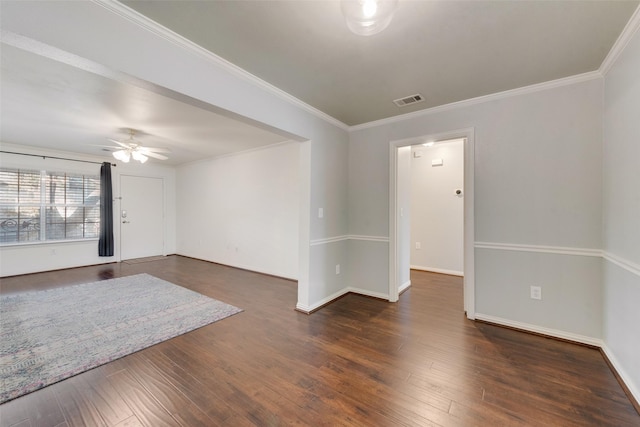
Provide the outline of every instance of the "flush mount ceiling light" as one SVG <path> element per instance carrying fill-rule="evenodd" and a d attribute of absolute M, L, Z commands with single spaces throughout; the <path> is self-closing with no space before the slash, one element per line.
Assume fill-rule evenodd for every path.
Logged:
<path fill-rule="evenodd" d="M 352 32 L 358 35 L 369 36 L 383 31 L 390 23 L 397 6 L 399 0 L 341 0 L 341 6 L 342 12 L 345 18 L 347 26 Z"/>
<path fill-rule="evenodd" d="M 128 164 L 131 158 L 141 163 L 145 163 L 148 159 L 150 157 L 156 158 L 162 160 L 167 160 L 168 157 L 158 153 L 167 153 L 171 152 L 167 149 L 162 148 L 144 147 L 136 140 L 134 138 L 135 131 L 132 129 L 129 130 L 130 135 L 128 140 L 120 141 L 112 139 L 108 139 L 118 145 L 110 148 L 117 148 L 118 150 L 112 153 L 114 158 Z"/>

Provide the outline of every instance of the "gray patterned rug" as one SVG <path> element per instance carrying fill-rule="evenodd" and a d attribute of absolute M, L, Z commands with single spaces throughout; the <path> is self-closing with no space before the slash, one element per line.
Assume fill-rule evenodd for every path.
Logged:
<path fill-rule="evenodd" d="M 2 296 L 0 300 L 0 404 L 7 401 L 150 346 L 238 313 L 240 309 L 146 274 L 131 276 L 66 287 Z"/>

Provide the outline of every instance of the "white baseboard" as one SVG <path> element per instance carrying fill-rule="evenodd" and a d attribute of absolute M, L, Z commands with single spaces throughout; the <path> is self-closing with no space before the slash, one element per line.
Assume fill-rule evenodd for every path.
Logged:
<path fill-rule="evenodd" d="M 487 322 L 523 330 L 553 337 L 602 348 L 604 344 L 601 339 L 586 336 L 563 331 L 525 323 L 497 317 L 483 314 L 475 312 L 475 319 Z"/>
<path fill-rule="evenodd" d="M 299 301 L 296 305 L 296 309 L 303 312 L 308 314 L 333 301 L 350 292 L 349 288 L 345 288 L 333 294 L 328 296 L 317 302 L 309 306 L 302 304 Z"/>
<path fill-rule="evenodd" d="M 406 290 L 411 286 L 411 280 L 409 280 L 403 284 L 399 286 L 398 293 L 400 294 Z"/>
<path fill-rule="evenodd" d="M 347 287 L 309 306 L 307 306 L 298 302 L 296 305 L 296 309 L 300 311 L 308 314 L 312 312 L 329 303 L 330 303 L 348 293 L 352 293 L 381 299 L 388 301 L 390 295 L 353 287 Z"/>
<path fill-rule="evenodd" d="M 389 299 L 389 295 L 387 294 L 380 293 L 354 287 L 348 287 L 346 291 L 361 295 L 377 298 L 382 299 L 388 301 Z"/>
<path fill-rule="evenodd" d="M 443 274 L 459 276 L 463 277 L 464 276 L 464 272 L 455 270 L 439 269 L 439 268 L 410 265 L 410 268 L 415 270 L 433 272 Z"/>
<path fill-rule="evenodd" d="M 189 255 L 178 253 L 173 254 L 176 255 L 194 259 L 213 263 L 225 266 L 262 274 L 293 281 L 298 281 L 298 278 L 292 276 L 285 273 L 281 273 L 260 268 L 257 268 L 253 266 L 243 264 L 217 260 L 191 255 Z"/>
<path fill-rule="evenodd" d="M 633 379 L 628 375 L 611 350 L 604 342 L 601 346 L 601 349 L 625 385 L 636 401 L 636 402 L 640 402 L 640 390 L 637 384 L 634 384 Z"/>

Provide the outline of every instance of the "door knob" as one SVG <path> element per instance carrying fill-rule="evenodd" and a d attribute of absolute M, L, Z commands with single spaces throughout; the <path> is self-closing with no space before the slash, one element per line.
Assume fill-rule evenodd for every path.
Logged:
<path fill-rule="evenodd" d="M 130 221 L 124 220 L 122 222 L 123 224 L 128 223 L 130 223 Z"/>

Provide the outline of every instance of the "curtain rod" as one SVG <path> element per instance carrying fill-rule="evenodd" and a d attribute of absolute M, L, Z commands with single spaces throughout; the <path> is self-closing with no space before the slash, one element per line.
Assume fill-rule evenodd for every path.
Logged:
<path fill-rule="evenodd" d="M 88 163 L 97 164 L 103 164 L 103 162 L 99 162 L 83 160 L 65 158 L 61 157 L 50 156 L 33 154 L 22 153 L 16 152 L 4 151 L 0 150 L 0 153 L 10 154 L 21 155 L 25 156 L 40 157 L 43 159 L 49 158 L 54 159 L 64 160 L 71 161 Z M 110 164 L 115 167 L 118 166 L 114 163 Z"/>

